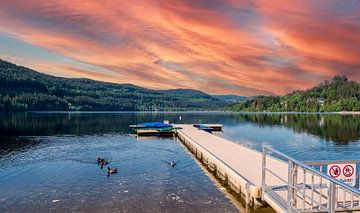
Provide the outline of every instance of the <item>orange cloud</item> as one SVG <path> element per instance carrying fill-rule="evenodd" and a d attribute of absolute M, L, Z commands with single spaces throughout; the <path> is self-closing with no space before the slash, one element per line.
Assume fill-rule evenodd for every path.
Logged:
<path fill-rule="evenodd" d="M 147 0 L 123 1 L 107 0 L 103 1 L 91 0 L 72 1 L 68 0 L 49 1 L 33 0 L 24 1 L 18 0 L 3 0 L 0 9 L 0 35 L 4 34 L 49 51 L 56 55 L 68 58 L 90 66 L 85 66 L 42 60 L 41 65 L 27 61 L 31 67 L 62 76 L 78 77 L 82 76 L 99 80 L 134 84 L 155 89 L 184 88 L 198 89 L 211 93 L 231 93 L 245 95 L 270 94 L 283 94 L 298 89 L 305 89 L 335 75 L 344 74 L 355 80 L 360 80 L 360 16 L 356 11 L 352 1 L 315 2 L 293 1 L 255 1 L 251 3 L 228 0 L 224 1 L 168 1 L 164 0 L 154 1 Z M 17 57 L 15 53 L 11 58 Z"/>

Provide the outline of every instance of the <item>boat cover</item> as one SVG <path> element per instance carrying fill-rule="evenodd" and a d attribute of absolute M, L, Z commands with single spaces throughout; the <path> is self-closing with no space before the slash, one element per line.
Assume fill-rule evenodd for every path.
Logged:
<path fill-rule="evenodd" d="M 147 123 L 143 123 L 136 125 L 138 126 L 152 128 L 161 128 L 168 127 L 172 127 L 172 125 L 171 124 L 167 124 L 160 122 L 145 122 Z"/>
<path fill-rule="evenodd" d="M 211 130 L 214 129 L 210 127 L 205 125 L 199 125 L 198 128 L 202 130 Z"/>

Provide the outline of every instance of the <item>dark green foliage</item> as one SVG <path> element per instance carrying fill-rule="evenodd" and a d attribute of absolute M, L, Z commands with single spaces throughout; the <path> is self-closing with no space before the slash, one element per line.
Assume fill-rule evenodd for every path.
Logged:
<path fill-rule="evenodd" d="M 304 91 L 296 91 L 292 94 L 281 96 L 259 96 L 251 100 L 239 103 L 235 103 L 228 107 L 228 110 L 235 111 L 259 111 L 282 112 L 294 111 L 297 112 L 309 112 L 354 111 L 360 111 L 360 84 L 354 81 L 350 81 L 344 76 L 337 76 L 333 78 L 331 82 L 326 81 L 317 87 Z"/>
<path fill-rule="evenodd" d="M 88 79 L 73 79 L 56 77 L 44 74 L 1 60 L 0 61 L 0 110 L 5 111 L 34 110 L 78 110 L 145 111 L 159 110 L 163 111 L 168 110 L 217 110 L 224 107 L 224 103 L 218 99 L 200 91 L 186 89 L 164 90 L 151 90 L 128 84 L 118 84 L 101 82 Z"/>
<path fill-rule="evenodd" d="M 245 101 L 253 98 L 251 97 L 244 96 L 230 95 L 212 95 L 222 101 L 226 102 L 227 103 L 232 103 Z"/>

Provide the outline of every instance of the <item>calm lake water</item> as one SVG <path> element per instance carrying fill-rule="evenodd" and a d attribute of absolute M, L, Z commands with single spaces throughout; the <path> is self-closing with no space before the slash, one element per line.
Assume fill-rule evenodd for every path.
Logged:
<path fill-rule="evenodd" d="M 174 123 L 221 123 L 225 125 L 224 131 L 220 136 L 261 151 L 262 144 L 267 144 L 299 160 L 359 159 L 360 147 L 360 116 L 350 115 L 318 114 L 250 114 L 228 113 L 41 113 L 30 112 L 26 113 L 0 114 L 0 212 L 38 212 L 59 211 L 92 212 L 236 212 L 237 210 L 231 202 L 214 184 L 179 142 L 171 138 L 137 138 L 130 134 L 129 125 L 143 122 L 169 120 Z M 110 167 L 116 167 L 120 170 L 118 174 L 107 177 L 105 169 L 100 169 L 95 160 L 99 156 L 110 160 Z M 172 168 L 162 161 L 180 161 L 177 167 Z"/>

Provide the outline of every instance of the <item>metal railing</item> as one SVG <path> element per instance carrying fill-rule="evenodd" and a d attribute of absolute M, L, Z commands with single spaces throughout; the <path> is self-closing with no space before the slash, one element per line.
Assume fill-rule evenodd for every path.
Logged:
<path fill-rule="evenodd" d="M 266 196 L 279 206 L 286 212 L 327 212 L 360 210 L 360 191 L 357 189 L 329 176 L 323 172 L 323 165 L 320 163 L 319 169 L 315 169 L 314 164 L 312 166 L 296 160 L 274 149 L 267 146 L 263 146 L 262 167 L 262 195 L 263 199 Z M 280 174 L 274 171 L 275 169 L 271 168 L 271 164 L 266 161 L 281 160 L 279 159 L 287 161 L 288 167 L 287 175 L 283 173 Z"/>

